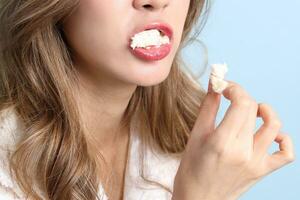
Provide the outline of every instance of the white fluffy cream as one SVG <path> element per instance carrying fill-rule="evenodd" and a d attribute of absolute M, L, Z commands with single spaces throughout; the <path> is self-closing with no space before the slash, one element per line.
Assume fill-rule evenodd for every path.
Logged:
<path fill-rule="evenodd" d="M 214 91 L 218 93 L 221 94 L 226 87 L 228 86 L 228 82 L 224 80 L 224 78 L 227 72 L 228 72 L 228 68 L 226 63 L 222 64 L 212 64 L 211 67 L 211 72 L 210 77 L 212 85 L 213 92 Z"/>
<path fill-rule="evenodd" d="M 163 44 L 169 44 L 170 42 L 169 37 L 165 35 L 163 37 L 160 33 L 159 30 L 155 29 L 150 29 L 152 30 L 148 30 L 140 32 L 134 35 L 131 39 L 131 43 L 130 45 L 132 49 L 135 49 L 137 47 L 147 48 L 148 46 L 153 45 L 159 46 Z"/>

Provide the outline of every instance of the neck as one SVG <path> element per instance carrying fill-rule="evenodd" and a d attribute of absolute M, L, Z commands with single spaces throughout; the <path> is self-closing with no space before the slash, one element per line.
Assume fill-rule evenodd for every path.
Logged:
<path fill-rule="evenodd" d="M 109 76 L 98 76 L 94 73 L 89 73 L 85 71 L 81 71 L 79 74 L 79 79 L 80 81 L 78 89 L 77 98 L 81 119 L 87 132 L 93 139 L 96 144 L 102 148 L 105 149 L 113 148 L 115 144 L 116 139 L 126 138 L 129 131 L 128 127 L 122 127 L 121 123 L 123 115 L 134 92 L 136 88 L 136 85 L 126 83 L 109 78 Z"/>

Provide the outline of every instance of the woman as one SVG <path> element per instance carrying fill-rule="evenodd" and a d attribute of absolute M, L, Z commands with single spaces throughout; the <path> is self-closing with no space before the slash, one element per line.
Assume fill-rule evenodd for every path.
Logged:
<path fill-rule="evenodd" d="M 270 106 L 256 103 L 241 86 L 233 82 L 224 90 L 223 95 L 232 102 L 218 128 L 213 127 L 220 100 L 220 95 L 210 90 L 207 94 L 190 75 L 181 68 L 178 53 L 196 22 L 205 4 L 204 0 L 127 0 L 123 1 L 75 0 L 56 1 L 52 0 L 1 0 L 0 26 L 1 30 L 1 134 L 4 139 L 1 146 L 1 199 L 50 199 L 60 200 L 75 199 L 80 200 L 107 199 L 113 200 L 120 199 L 235 199 L 266 174 L 294 160 L 293 147 L 289 137 L 280 132 L 280 121 Z M 280 144 L 281 151 L 271 156 L 267 155 L 267 148 L 273 140 Z M 256 116 L 263 118 L 264 123 L 253 137 Z"/>

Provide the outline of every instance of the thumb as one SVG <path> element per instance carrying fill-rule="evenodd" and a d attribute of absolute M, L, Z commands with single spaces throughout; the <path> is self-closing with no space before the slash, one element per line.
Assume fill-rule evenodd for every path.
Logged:
<path fill-rule="evenodd" d="M 198 117 L 193 128 L 192 132 L 196 132 L 193 134 L 202 136 L 208 134 L 215 129 L 215 126 L 216 116 L 219 109 L 220 102 L 221 96 L 220 94 L 213 91 L 212 88 L 211 80 L 209 78 L 208 91 L 206 95 L 201 103 Z"/>

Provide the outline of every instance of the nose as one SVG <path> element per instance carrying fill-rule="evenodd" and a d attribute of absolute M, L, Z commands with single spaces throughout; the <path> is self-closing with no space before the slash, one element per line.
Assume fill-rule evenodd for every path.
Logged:
<path fill-rule="evenodd" d="M 166 8 L 169 4 L 169 1 L 171 0 L 133 0 L 133 4 L 136 9 L 141 10 L 148 10 L 152 11 L 159 10 Z"/>

